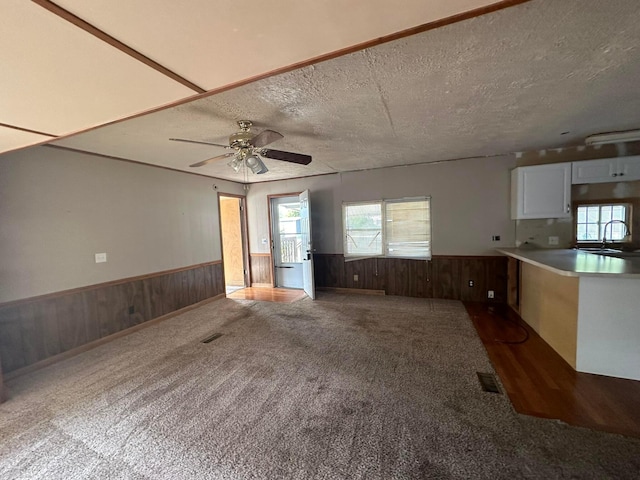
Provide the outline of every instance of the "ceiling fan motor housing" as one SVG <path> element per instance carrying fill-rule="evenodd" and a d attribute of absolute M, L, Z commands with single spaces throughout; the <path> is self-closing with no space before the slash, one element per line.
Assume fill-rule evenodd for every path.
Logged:
<path fill-rule="evenodd" d="M 249 142 L 255 135 L 250 132 L 250 129 L 252 125 L 252 122 L 245 120 L 241 120 L 237 122 L 239 127 L 240 127 L 240 131 L 230 135 L 229 140 L 229 145 L 234 148 L 248 148 L 251 146 Z"/>

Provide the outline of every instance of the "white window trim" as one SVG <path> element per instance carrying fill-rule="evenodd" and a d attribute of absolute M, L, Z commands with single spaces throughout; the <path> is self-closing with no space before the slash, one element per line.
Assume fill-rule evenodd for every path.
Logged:
<path fill-rule="evenodd" d="M 431 196 L 419 196 L 415 197 L 406 197 L 389 199 L 385 199 L 374 201 L 346 202 L 342 202 L 343 257 L 344 256 L 345 261 L 352 261 L 371 258 L 411 259 L 429 261 L 432 259 L 432 247 Z M 387 223 L 386 218 L 386 203 L 397 203 L 410 202 L 412 201 L 427 201 L 429 209 L 428 233 L 429 237 L 429 251 L 428 256 L 422 257 L 398 256 L 386 254 L 387 237 L 386 230 Z M 351 206 L 358 206 L 361 205 L 381 205 L 382 224 L 381 228 L 382 242 L 382 253 L 377 255 L 364 255 L 348 254 L 348 241 L 346 221 L 346 207 Z"/>

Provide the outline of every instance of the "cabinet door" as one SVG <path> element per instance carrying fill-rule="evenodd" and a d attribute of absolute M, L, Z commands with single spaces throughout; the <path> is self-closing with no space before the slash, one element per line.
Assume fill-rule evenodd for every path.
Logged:
<path fill-rule="evenodd" d="M 554 164 L 516 168 L 512 173 L 512 218 L 517 219 L 552 218 L 563 218 L 570 217 L 571 163 Z"/>
<path fill-rule="evenodd" d="M 636 156 L 624 157 L 618 158 L 618 167 L 617 171 L 618 175 L 616 181 L 631 181 L 640 180 L 640 155 Z"/>
<path fill-rule="evenodd" d="M 602 183 L 616 181 L 618 165 L 616 159 L 608 158 L 610 159 L 602 159 L 574 162 L 573 161 L 572 176 L 572 184 Z"/>

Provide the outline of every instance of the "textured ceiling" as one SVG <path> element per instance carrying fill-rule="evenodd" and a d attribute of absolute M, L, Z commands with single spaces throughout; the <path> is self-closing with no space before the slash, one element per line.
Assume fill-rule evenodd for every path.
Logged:
<path fill-rule="evenodd" d="M 599 0 L 535 0 L 525 4 L 385 44 L 263 80 L 176 107 L 101 128 L 56 142 L 60 145 L 243 182 L 243 174 L 236 174 L 222 161 L 192 170 L 187 165 L 223 153 L 219 148 L 170 142 L 171 136 L 226 144 L 226 136 L 236 130 L 235 121 L 244 118 L 254 121 L 257 132 L 266 127 L 282 132 L 286 137 L 273 144 L 272 148 L 310 154 L 314 160 L 308 167 L 265 159 L 270 172 L 264 175 L 249 175 L 248 182 L 271 180 L 334 172 L 526 151 L 582 144 L 587 135 L 598 132 L 640 128 L 640 96 L 636 93 L 640 80 L 640 10 L 637 0 L 614 0 L 604 3 Z"/>

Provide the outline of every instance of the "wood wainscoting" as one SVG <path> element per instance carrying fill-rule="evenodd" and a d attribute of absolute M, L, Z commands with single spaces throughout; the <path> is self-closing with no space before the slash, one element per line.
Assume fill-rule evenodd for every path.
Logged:
<path fill-rule="evenodd" d="M 343 254 L 314 254 L 315 283 L 317 287 L 375 290 L 382 290 L 388 295 L 451 299 L 466 301 L 505 303 L 507 299 L 507 257 L 501 256 L 434 256 L 431 261 L 387 258 L 374 258 L 345 261 Z M 494 291 L 494 299 L 488 298 L 488 290 Z"/>
<path fill-rule="evenodd" d="M 18 371 L 27 367 L 165 315 L 224 293 L 223 267 L 220 261 L 208 263 L 59 292 L 10 302 L 0 305 L 0 363 L 5 374 Z"/>
<path fill-rule="evenodd" d="M 274 287 L 273 278 L 273 263 L 271 254 L 267 253 L 250 253 L 251 286 L 258 287 Z"/>

